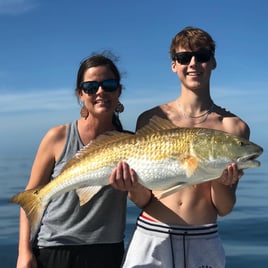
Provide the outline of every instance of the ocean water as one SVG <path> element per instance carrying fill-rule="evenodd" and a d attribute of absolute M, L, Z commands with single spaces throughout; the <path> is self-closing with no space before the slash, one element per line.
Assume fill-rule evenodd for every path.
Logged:
<path fill-rule="evenodd" d="M 219 219 L 219 230 L 226 253 L 227 264 L 226 268 L 264 268 L 268 267 L 268 164 L 268 156 L 264 153 L 260 158 L 262 164 L 260 168 L 246 170 L 244 175 L 241 180 L 237 192 L 237 203 L 232 213 L 225 217 Z M 5 157 L 1 156 L 0 159 L 0 268 L 10 268 L 15 267 L 17 254 L 17 247 L 19 222 L 19 205 L 7 203 L 9 198 L 18 192 L 22 191 L 27 183 L 32 163 L 32 157 Z M 126 244 L 128 243 L 133 229 L 135 225 L 135 221 L 139 211 L 130 201 L 128 207 L 126 234 Z"/>

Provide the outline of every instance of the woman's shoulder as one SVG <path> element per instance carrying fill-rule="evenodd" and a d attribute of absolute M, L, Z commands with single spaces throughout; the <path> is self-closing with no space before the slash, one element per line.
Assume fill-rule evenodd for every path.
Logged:
<path fill-rule="evenodd" d="M 59 125 L 55 126 L 48 130 L 44 138 L 45 140 L 53 142 L 53 141 L 56 142 L 66 138 L 67 128 L 68 130 L 68 124 L 62 124 L 64 125 Z"/>

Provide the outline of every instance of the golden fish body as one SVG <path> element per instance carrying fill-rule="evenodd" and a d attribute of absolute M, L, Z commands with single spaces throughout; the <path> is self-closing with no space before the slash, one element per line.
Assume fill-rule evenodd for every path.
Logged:
<path fill-rule="evenodd" d="M 42 188 L 25 191 L 14 196 L 10 201 L 20 204 L 25 210 L 32 225 L 32 235 L 36 232 L 45 209 L 49 201 L 66 192 L 76 190 L 82 205 L 90 200 L 103 186 L 108 184 L 108 178 L 119 161 L 125 161 L 136 171 L 139 183 L 152 190 L 164 190 L 162 197 L 187 186 L 200 183 L 218 178 L 229 163 L 236 162 L 239 169 L 256 167 L 261 164 L 254 159 L 264 151 L 261 147 L 247 140 L 216 130 L 197 128 L 177 128 L 166 120 L 154 117 L 149 124 L 135 134 L 111 132 L 101 136 L 76 154 L 66 165 L 58 176 Z"/>

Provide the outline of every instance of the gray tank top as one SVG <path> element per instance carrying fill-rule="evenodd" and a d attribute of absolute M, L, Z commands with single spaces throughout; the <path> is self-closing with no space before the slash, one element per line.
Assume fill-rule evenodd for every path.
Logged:
<path fill-rule="evenodd" d="M 67 245 L 78 245 L 108 243 L 118 243 L 122 241 L 124 237 L 126 210 L 126 193 L 116 190 L 110 186 L 106 186 L 92 198 L 86 205 L 80 206 L 75 190 L 62 195 L 50 202 L 43 217 L 40 228 L 36 238 L 36 243 L 38 247 L 43 247 Z M 64 149 L 60 158 L 55 165 L 52 177 L 54 178 L 57 176 L 64 165 L 77 151 L 83 147 L 77 128 L 77 122 L 73 121 L 68 127 L 66 143 Z"/>

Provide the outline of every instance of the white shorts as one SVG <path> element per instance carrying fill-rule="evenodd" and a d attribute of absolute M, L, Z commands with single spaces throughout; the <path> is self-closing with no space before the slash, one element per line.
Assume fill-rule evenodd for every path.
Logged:
<path fill-rule="evenodd" d="M 139 268 L 143 267 L 150 268 L 156 267 L 169 268 L 221 268 L 225 267 L 225 253 L 221 241 L 219 237 L 217 224 L 212 224 L 190 227 L 186 226 L 168 225 L 161 223 L 151 221 L 140 216 L 137 221 L 136 227 L 128 248 L 123 264 L 123 268 Z"/>

